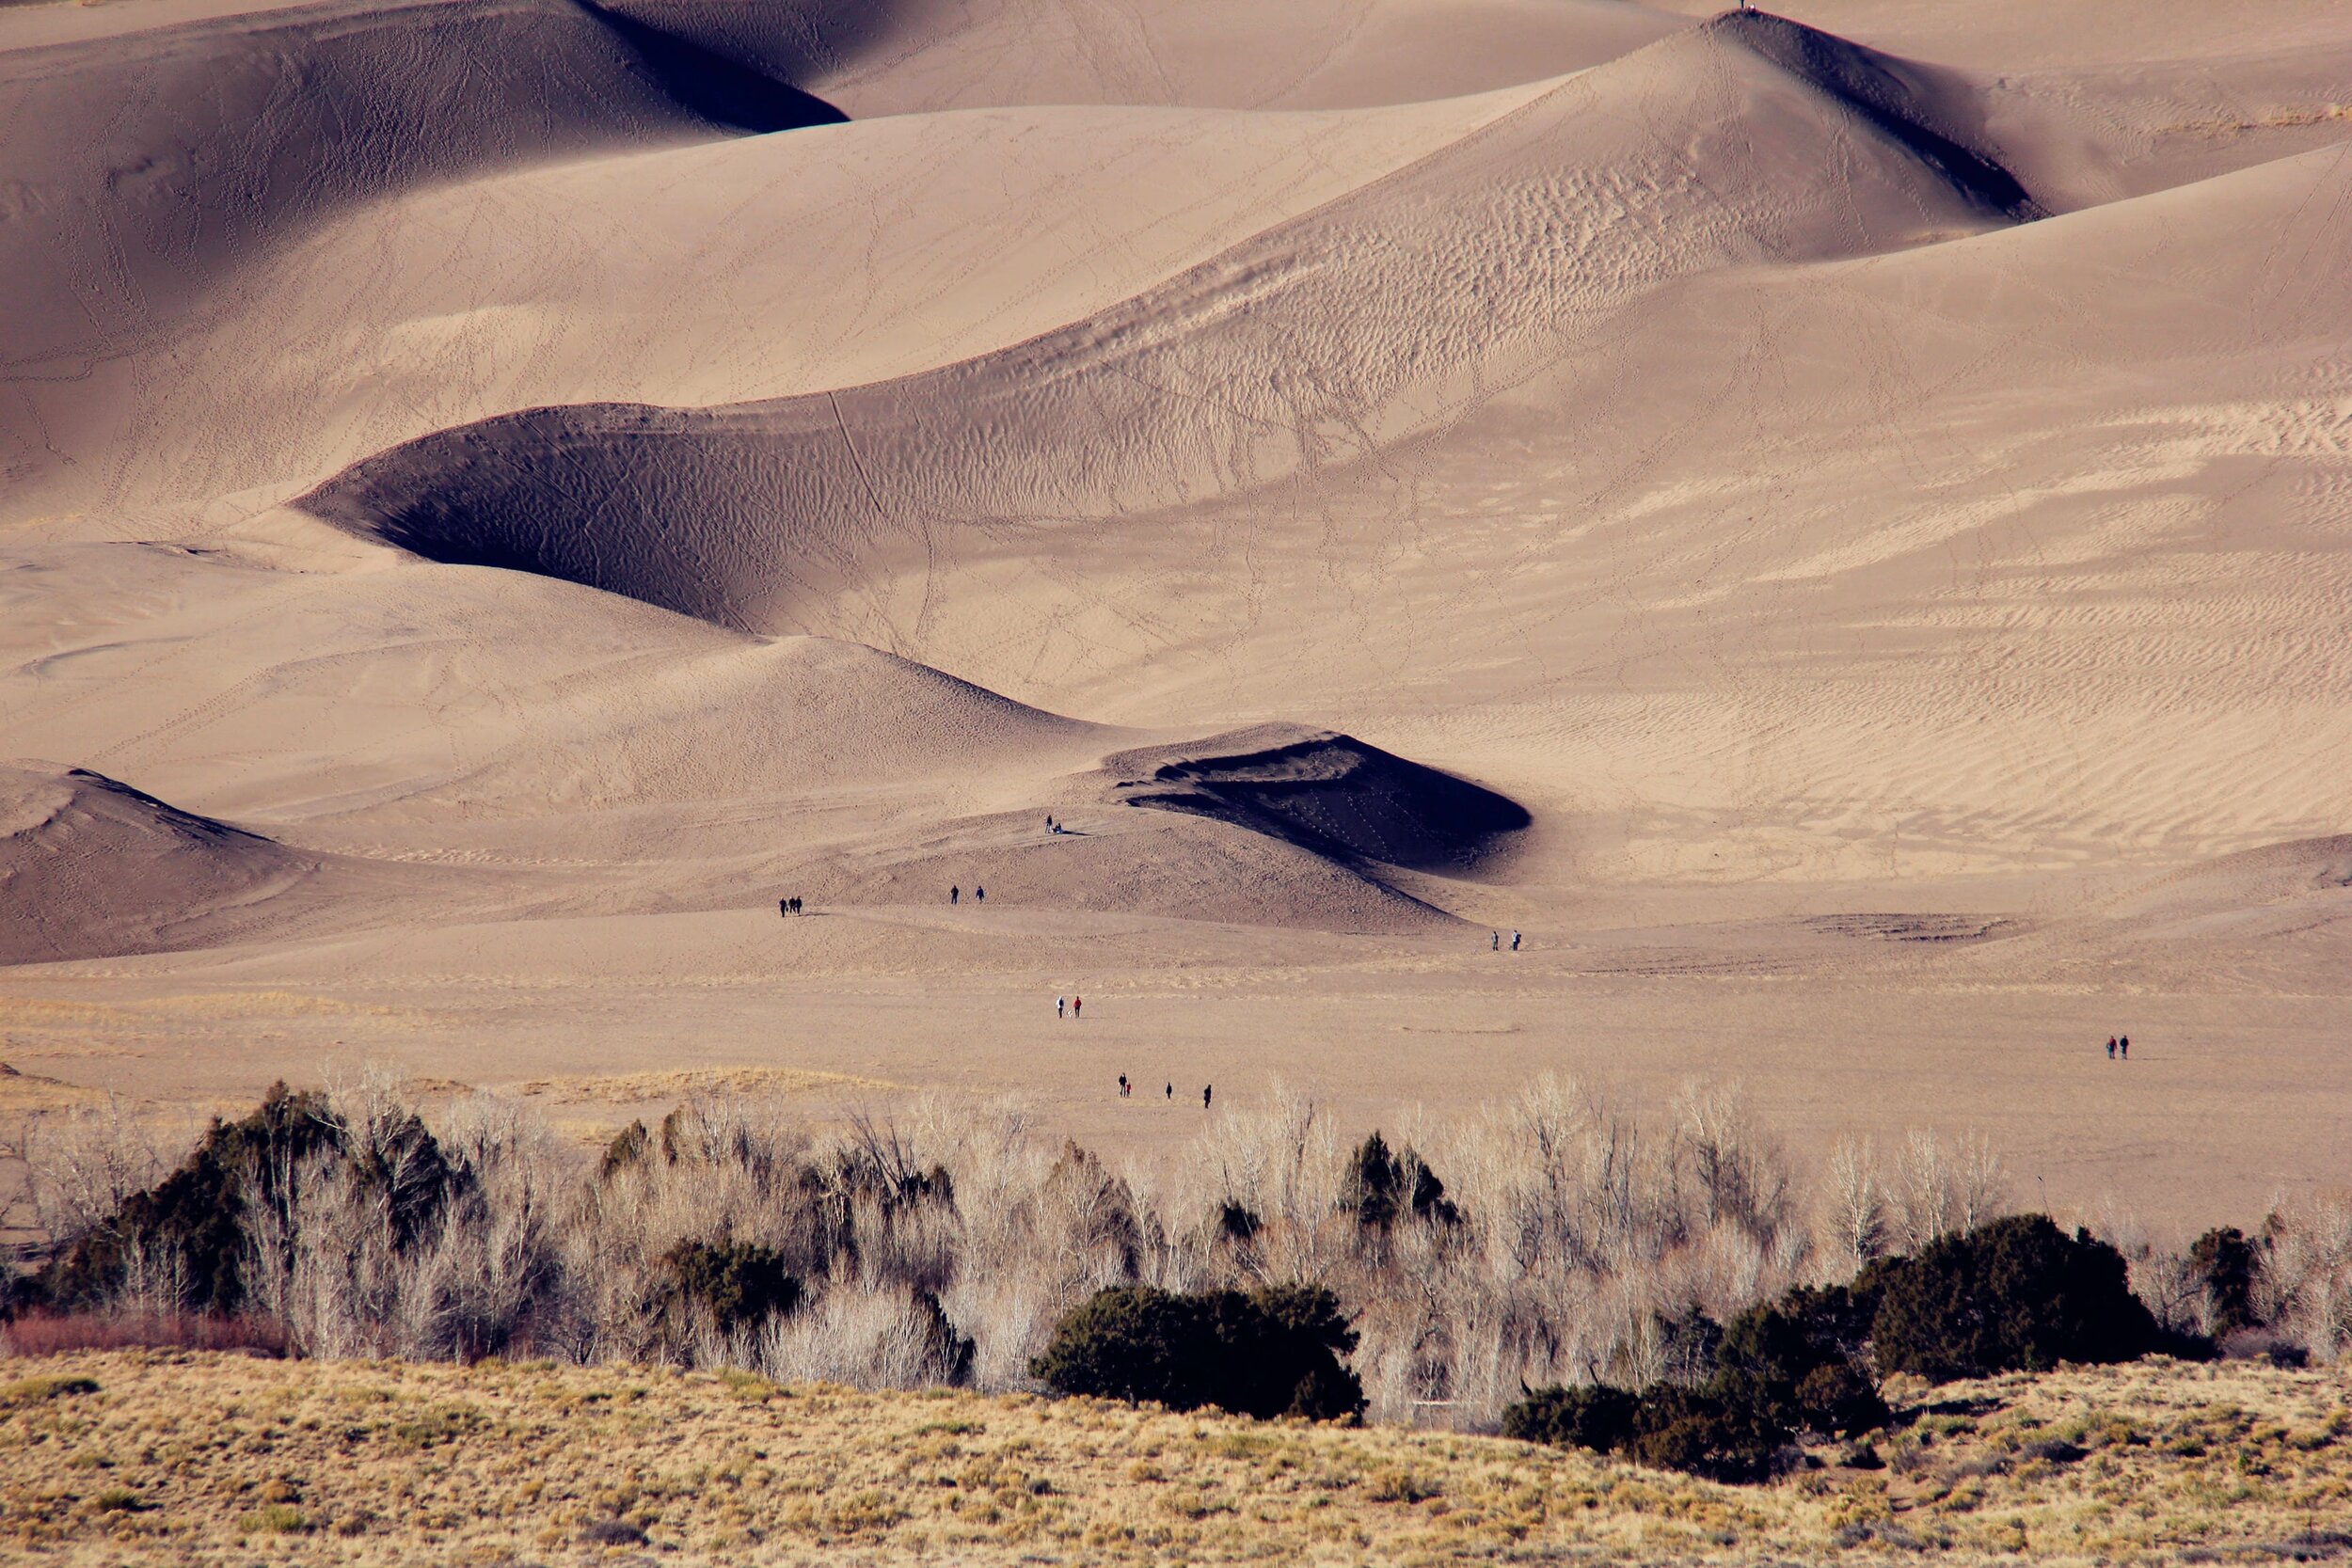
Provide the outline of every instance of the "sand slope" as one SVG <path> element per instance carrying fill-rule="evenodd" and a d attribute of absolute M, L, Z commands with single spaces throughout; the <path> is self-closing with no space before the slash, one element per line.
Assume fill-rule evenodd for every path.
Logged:
<path fill-rule="evenodd" d="M 318 870 L 318 863 L 255 833 L 176 809 L 126 784 L 86 769 L 0 768 L 0 963 L 34 962 L 213 944 L 256 924 L 261 907 L 293 891 Z"/>
<path fill-rule="evenodd" d="M 211 278 L 200 317 L 169 333 L 121 331 L 123 420 L 144 434 L 130 447 L 107 432 L 55 431 L 61 454 L 80 460 L 0 505 L 155 508 L 258 488 L 291 494 L 388 445 L 487 416 L 588 398 L 719 404 L 881 381 L 984 354 L 1079 320 L 1444 145 L 1529 96 L 1518 89 L 1486 98 L 1350 116 L 1045 109 L 915 117 L 485 171 L 338 211 L 257 261 Z M 226 401 L 241 409 L 234 422 L 214 417 Z"/>
<path fill-rule="evenodd" d="M 162 348 L 196 326 L 219 283 L 337 212 L 389 194 L 476 172 L 610 149 L 779 129 L 841 118 L 820 101 L 637 21 L 578 0 L 497 0 L 467 5 L 332 0 L 272 12 L 203 18 L 130 35 L 0 53 L 0 271 L 10 283 L 0 328 L 0 358 L 21 388 L 0 425 L 0 468 L 19 512 L 35 509 L 62 455 L 91 461 L 138 441 L 124 356 L 145 345 Z"/>
<path fill-rule="evenodd" d="M 1777 22 L 1729 19 L 1581 75 L 1394 178 L 1265 234 L 1085 323 L 928 376 L 805 399 L 707 411 L 609 405 L 532 411 L 430 436 L 363 462 L 300 502 L 310 513 L 438 560 L 544 572 L 742 628 L 802 629 L 815 620 L 882 646 L 898 645 L 950 530 L 969 530 L 975 543 L 1260 486 L 1311 467 L 1359 458 L 1443 423 L 1608 332 L 1619 311 L 1670 279 L 1738 263 L 1856 254 L 2031 214 L 2030 198 L 1960 139 L 1959 115 L 1898 67 Z M 1835 186 L 1811 177 L 1824 164 L 1840 171 Z"/>

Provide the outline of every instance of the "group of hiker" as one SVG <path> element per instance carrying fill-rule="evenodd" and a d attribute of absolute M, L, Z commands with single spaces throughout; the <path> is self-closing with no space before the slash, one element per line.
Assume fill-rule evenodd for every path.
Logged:
<path fill-rule="evenodd" d="M 960 885 L 951 886 L 949 900 L 951 907 L 960 905 L 961 894 Z M 976 904 L 985 904 L 985 888 L 976 885 L 973 895 Z"/>
<path fill-rule="evenodd" d="M 2109 1060 L 2119 1059 L 2128 1060 L 2130 1044 L 2129 1037 L 2125 1036 L 2110 1037 L 2106 1043 L 2106 1054 Z"/>
<path fill-rule="evenodd" d="M 1118 1093 L 1120 1098 L 1131 1098 L 1135 1086 L 1126 1074 L 1122 1073 L 1118 1076 Z M 1204 1085 L 1202 1091 L 1202 1103 L 1204 1110 L 1209 1109 L 1213 1101 L 1213 1085 Z M 1171 1081 L 1164 1085 L 1164 1097 L 1172 1102 L 1173 1085 Z"/>
<path fill-rule="evenodd" d="M 787 917 L 801 915 L 803 911 L 803 900 L 799 896 L 790 896 L 778 899 L 780 916 Z"/>
<path fill-rule="evenodd" d="M 1515 929 L 1510 933 L 1509 949 L 1514 952 L 1519 951 L 1521 946 L 1521 933 Z M 1500 951 L 1502 945 L 1502 933 L 1497 930 L 1490 932 L 1490 949 Z"/>

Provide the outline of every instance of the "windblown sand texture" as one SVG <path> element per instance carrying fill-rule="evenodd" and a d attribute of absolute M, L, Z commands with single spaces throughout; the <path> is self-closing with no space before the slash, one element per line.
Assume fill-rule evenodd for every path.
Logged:
<path fill-rule="evenodd" d="M 1622 0 L 111 0 L 0 8 L 0 957 L 8 1061 L 155 1099 L 244 1093 L 345 1053 L 468 1084 L 744 1071 L 1027 1096 L 1075 1134 L 1147 1153 L 1192 1132 L 1202 1083 L 1229 1104 L 1285 1076 L 1375 1121 L 1566 1069 L 1651 1085 L 1728 1076 L 1801 1137 L 1977 1127 L 2052 1201 L 2117 1196 L 2154 1217 L 2250 1220 L 2273 1192 L 2341 1178 L 2352 1093 L 2352 16 L 2333 3 L 1839 0 L 1720 17 Z M 1118 1072 L 1182 1093 L 1119 1101 Z"/>

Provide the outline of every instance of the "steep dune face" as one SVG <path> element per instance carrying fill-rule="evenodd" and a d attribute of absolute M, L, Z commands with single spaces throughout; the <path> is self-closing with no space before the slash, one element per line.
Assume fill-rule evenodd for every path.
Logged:
<path fill-rule="evenodd" d="M 136 443 L 119 420 L 131 384 L 119 368 L 130 352 L 185 332 L 220 282 L 333 213 L 397 192 L 481 171 L 617 147 L 656 145 L 840 119 L 822 101 L 631 17 L 574 0 L 497 0 L 467 5 L 328 0 L 322 4 L 197 20 L 131 35 L 0 53 L 0 273 L 9 283 L 0 326 L 0 359 L 27 394 L 0 412 L 0 467 L 19 513 L 35 509 L 59 457 Z"/>
<path fill-rule="evenodd" d="M 262 836 L 175 808 L 125 784 L 85 769 L 0 765 L 0 965 L 210 945 L 266 918 L 266 908 L 315 874 L 319 863 Z"/>
<path fill-rule="evenodd" d="M 1178 745 L 1135 751 L 1105 758 L 1105 769 L 1120 776 L 1113 786 L 1126 805 L 1192 815 L 1228 822 L 1344 862 L 1372 862 L 1422 871 L 1469 872 L 1499 851 L 1507 836 L 1530 825 L 1529 813 L 1506 797 L 1344 736 L 1276 724 Z"/>
<path fill-rule="evenodd" d="M 1621 311 L 1668 281 L 1727 266 L 1863 253 L 2005 222 L 1995 171 L 1933 126 L 1949 109 L 1905 96 L 1915 74 L 1734 21 L 1680 37 L 1570 80 L 1445 150 L 1075 326 L 931 374 L 812 398 L 696 411 L 605 404 L 530 411 L 425 437 L 357 465 L 300 503 L 316 515 L 435 559 L 547 573 L 740 628 L 833 630 L 890 647 L 906 638 L 925 577 L 946 560 L 1018 539 L 1050 550 L 1055 531 L 1141 510 L 1234 493 L 1374 452 L 1457 419 L 1495 393 L 1607 337 Z M 1816 72 L 1793 71 L 1756 51 L 1757 38 Z"/>

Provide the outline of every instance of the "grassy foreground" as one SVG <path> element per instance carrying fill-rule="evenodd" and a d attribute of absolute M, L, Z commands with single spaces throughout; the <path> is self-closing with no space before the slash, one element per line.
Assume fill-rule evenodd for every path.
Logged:
<path fill-rule="evenodd" d="M 1768 1488 L 1731 1489 L 1573 1454 L 1440 1433 L 1272 1425 L 1075 1401 L 780 1387 L 756 1378 L 630 1369 L 284 1362 L 191 1353 L 119 1352 L 0 1362 L 0 1560 L 68 1563 L 1069 1562 L 1856 1561 L 1915 1557 L 2082 1562 L 2309 1560 L 2352 1552 L 2352 1375 L 2159 1363 L 1945 1386 L 1880 1446 L 1884 1470 L 1809 1469 Z"/>

